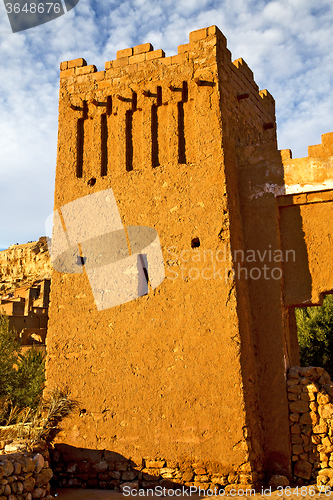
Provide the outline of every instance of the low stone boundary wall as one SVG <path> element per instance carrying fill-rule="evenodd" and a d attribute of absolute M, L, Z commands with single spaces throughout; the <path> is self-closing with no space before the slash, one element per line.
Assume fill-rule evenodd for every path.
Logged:
<path fill-rule="evenodd" d="M 9 441 L 0 443 L 0 500 L 30 500 L 37 499 L 52 500 L 54 497 L 50 495 L 50 484 L 49 482 L 53 475 L 53 473 L 49 466 L 49 454 L 45 443 L 34 445 L 31 452 L 24 451 L 25 443 L 14 443 Z"/>
<path fill-rule="evenodd" d="M 158 486 L 169 488 L 176 488 L 180 486 L 195 486 L 204 490 L 225 489 L 226 492 L 237 484 L 237 488 L 242 488 L 246 489 L 252 487 L 260 481 L 264 480 L 265 475 L 254 472 L 249 472 L 249 464 L 245 464 L 243 471 L 236 472 L 222 473 L 212 466 L 208 468 L 207 464 L 191 461 L 178 462 L 174 460 L 155 459 L 143 460 L 141 464 L 136 464 L 120 455 L 115 459 L 116 453 L 107 451 L 92 451 L 91 459 L 83 457 L 87 450 L 83 450 L 80 458 L 80 450 L 62 451 L 60 446 L 54 449 L 50 450 L 51 462 L 54 475 L 52 483 L 56 487 L 64 488 L 69 487 L 123 490 L 124 486 L 129 485 L 134 489 L 143 488 L 154 488 Z"/>
<path fill-rule="evenodd" d="M 313 367 L 293 367 L 289 370 L 287 383 L 290 415 L 289 416 L 290 422 L 292 449 L 292 456 L 294 475 L 301 480 L 309 481 L 315 479 L 319 486 L 327 484 L 333 487 L 333 384 L 328 374 L 323 368 Z"/>

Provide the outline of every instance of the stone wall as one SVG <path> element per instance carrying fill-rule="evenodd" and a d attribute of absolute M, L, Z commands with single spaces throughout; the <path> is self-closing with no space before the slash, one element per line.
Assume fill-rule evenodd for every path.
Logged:
<path fill-rule="evenodd" d="M 25 445 L 8 442 L 0 442 L 0 500 L 26 500 L 39 499 L 50 500 L 54 498 L 50 494 L 50 484 L 49 482 L 53 475 L 52 471 L 49 466 L 49 455 L 47 447 L 44 443 L 40 443 L 33 446 L 32 451 L 24 451 Z"/>
<path fill-rule="evenodd" d="M 62 448 L 60 444 L 56 449 L 50 451 L 52 467 L 54 474 L 53 482 L 55 486 L 62 488 L 73 487 L 122 490 L 124 486 L 130 484 L 132 488 L 154 488 L 158 486 L 174 489 L 180 485 L 193 486 L 206 490 L 215 488 L 229 490 L 237 484 L 237 489 L 245 487 L 245 489 L 260 485 L 259 481 L 265 480 L 265 475 L 261 473 L 249 472 L 249 467 L 246 465 L 237 472 L 222 473 L 217 465 L 204 463 L 200 461 L 188 460 L 181 461 L 159 459 L 151 460 L 145 459 L 139 464 L 125 458 L 115 453 L 107 451 L 90 451 L 90 458 L 83 458 L 88 455 L 81 450 Z"/>
<path fill-rule="evenodd" d="M 287 380 L 290 417 L 293 468 L 295 477 L 307 481 L 316 479 L 318 485 L 333 484 L 333 440 L 332 436 L 333 404 L 333 384 L 328 374 L 323 368 L 313 367 L 292 367 L 289 371 Z"/>

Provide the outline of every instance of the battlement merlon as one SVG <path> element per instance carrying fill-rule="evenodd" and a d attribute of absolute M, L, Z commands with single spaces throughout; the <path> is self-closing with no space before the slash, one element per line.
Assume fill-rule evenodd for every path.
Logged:
<path fill-rule="evenodd" d="M 286 194 L 294 194 L 331 189 L 333 189 L 333 133 L 329 132 L 321 136 L 321 144 L 308 146 L 308 156 L 306 157 L 293 159 L 291 153 L 287 154 L 289 150 L 283 151 L 281 157 L 283 163 L 285 190 Z"/>
<path fill-rule="evenodd" d="M 308 157 L 317 158 L 325 158 L 332 157 L 333 155 L 333 133 L 329 132 L 321 135 L 321 144 L 316 145 L 312 145 L 308 147 Z"/>
<path fill-rule="evenodd" d="M 116 79 L 140 71 L 162 69 L 161 67 L 170 66 L 170 70 L 175 71 L 175 66 L 180 66 L 179 70 L 186 64 L 192 63 L 193 70 L 192 74 L 193 78 L 199 77 L 203 62 L 206 68 L 216 69 L 218 59 L 226 74 L 220 83 L 220 91 L 225 98 L 236 98 L 243 103 L 248 102 L 258 108 L 262 115 L 267 128 L 275 128 L 275 102 L 273 97 L 266 89 L 261 91 L 255 82 L 253 73 L 242 58 L 231 61 L 231 52 L 227 49 L 227 39 L 215 25 L 194 31 L 189 34 L 189 43 L 178 46 L 178 54 L 167 57 L 162 49 L 155 50 L 151 43 L 146 43 L 130 48 L 122 49 L 117 52 L 116 59 L 105 62 L 105 71 L 97 71 L 96 65 L 88 65 L 84 58 L 80 58 L 60 63 L 60 77 L 62 81 L 66 80 L 73 92 L 73 83 L 77 86 L 82 86 L 95 84 L 95 92 L 102 91 L 120 82 Z M 211 47 L 210 56 L 202 60 L 202 49 Z M 274 113 L 274 122 L 272 126 L 272 117 Z"/>

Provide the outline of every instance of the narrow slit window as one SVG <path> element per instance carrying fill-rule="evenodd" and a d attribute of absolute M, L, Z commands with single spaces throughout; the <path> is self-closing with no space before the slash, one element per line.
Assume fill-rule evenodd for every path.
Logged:
<path fill-rule="evenodd" d="M 158 120 L 157 107 L 155 104 L 152 106 L 151 115 L 151 128 L 152 152 L 151 150 L 152 158 L 152 168 L 156 167 L 160 165 L 159 160 L 159 155 L 158 134 Z"/>
<path fill-rule="evenodd" d="M 188 102 L 188 85 L 186 81 L 184 81 L 182 87 L 182 102 Z"/>
<path fill-rule="evenodd" d="M 85 121 L 88 117 L 88 105 L 87 101 L 83 101 L 83 118 Z"/>
<path fill-rule="evenodd" d="M 184 106 L 182 101 L 178 103 L 178 162 L 181 164 L 186 164 L 186 157 L 185 142 L 184 121 Z"/>
<path fill-rule="evenodd" d="M 182 85 L 182 100 L 178 104 L 178 162 L 181 164 L 186 164 L 186 147 L 185 132 L 184 109 L 184 105 L 188 100 L 188 85 L 185 80 Z"/>
<path fill-rule="evenodd" d="M 133 112 L 131 111 L 126 111 L 126 170 L 128 171 L 132 171 L 133 169 L 133 133 L 132 129 L 133 121 Z"/>
<path fill-rule="evenodd" d="M 132 110 L 133 112 L 137 110 L 137 93 L 135 92 L 133 92 L 132 97 Z"/>
<path fill-rule="evenodd" d="M 77 167 L 76 174 L 77 178 L 82 178 L 83 172 L 83 160 L 84 138 L 84 120 L 85 119 L 81 118 L 77 120 Z"/>
<path fill-rule="evenodd" d="M 159 86 L 157 88 L 157 106 L 161 106 L 162 104 L 162 88 L 163 87 Z"/>
<path fill-rule="evenodd" d="M 107 99 L 106 113 L 109 117 L 112 113 L 112 96 L 108 96 Z"/>
<path fill-rule="evenodd" d="M 108 134 L 107 119 L 107 115 L 102 113 L 101 118 L 101 176 L 106 176 L 108 172 Z"/>

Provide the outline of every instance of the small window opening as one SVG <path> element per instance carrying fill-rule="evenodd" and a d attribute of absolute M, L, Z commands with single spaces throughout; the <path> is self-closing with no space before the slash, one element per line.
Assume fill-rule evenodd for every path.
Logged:
<path fill-rule="evenodd" d="M 86 260 L 86 258 L 81 256 L 77 256 L 77 265 L 82 266 L 85 264 Z"/>
<path fill-rule="evenodd" d="M 196 238 L 193 238 L 191 242 L 191 248 L 196 248 L 200 247 L 200 240 L 197 236 Z"/>

